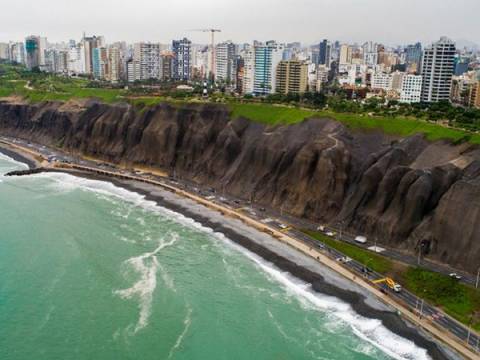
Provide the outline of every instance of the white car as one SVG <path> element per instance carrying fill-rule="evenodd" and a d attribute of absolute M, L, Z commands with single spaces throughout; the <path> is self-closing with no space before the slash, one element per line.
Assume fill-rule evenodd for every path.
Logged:
<path fill-rule="evenodd" d="M 461 276 L 456 273 L 450 273 L 449 276 L 454 279 L 457 280 L 461 280 L 462 278 L 462 276 Z"/>
<path fill-rule="evenodd" d="M 335 235 L 335 233 L 330 231 L 325 234 L 330 237 L 334 237 Z"/>

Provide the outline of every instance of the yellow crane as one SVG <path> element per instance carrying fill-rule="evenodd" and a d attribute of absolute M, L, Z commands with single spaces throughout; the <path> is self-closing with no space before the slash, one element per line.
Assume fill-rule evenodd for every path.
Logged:
<path fill-rule="evenodd" d="M 221 30 L 219 29 L 194 29 L 189 31 L 207 32 L 211 33 L 211 69 L 212 78 L 216 77 L 215 76 L 215 33 L 217 32 L 221 32 Z"/>
<path fill-rule="evenodd" d="M 388 287 L 396 292 L 400 292 L 402 289 L 401 285 L 397 283 L 392 279 L 388 277 L 385 278 L 373 281 L 374 284 L 378 284 L 385 283 Z"/>

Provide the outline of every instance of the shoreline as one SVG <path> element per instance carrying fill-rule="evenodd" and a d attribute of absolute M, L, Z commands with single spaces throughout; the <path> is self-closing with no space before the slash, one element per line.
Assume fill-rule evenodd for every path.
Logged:
<path fill-rule="evenodd" d="M 24 154 L 21 153 L 17 150 L 15 150 L 7 146 L 7 144 L 0 142 L 0 153 L 1 153 L 9 157 L 18 162 L 20 162 L 28 166 L 29 169 L 34 169 L 38 167 L 38 162 L 33 159 L 28 157 Z"/>
<path fill-rule="evenodd" d="M 394 309 L 385 304 L 373 294 L 324 265 L 294 249 L 282 243 L 278 240 L 236 219 L 231 219 L 222 213 L 183 197 L 151 184 L 147 185 L 136 181 L 115 179 L 111 177 L 75 170 L 58 169 L 48 169 L 53 172 L 65 173 L 93 180 L 109 182 L 117 186 L 144 196 L 146 200 L 150 200 L 163 207 L 181 214 L 196 221 L 205 226 L 225 235 L 229 240 L 260 257 L 278 268 L 307 283 L 312 284 L 312 290 L 316 293 L 334 297 L 350 305 L 353 310 L 359 315 L 367 318 L 380 320 L 383 326 L 398 336 L 411 341 L 417 346 L 426 350 L 431 359 L 454 359 L 458 358 L 456 353 L 434 339 L 422 329 L 399 316 Z M 276 251 L 250 237 L 246 236 L 226 225 L 227 219 L 239 223 L 264 236 L 269 237 L 276 246 L 288 248 L 287 254 Z M 28 162 L 29 168 L 36 167 L 36 162 L 19 153 L 20 149 L 11 150 L 7 149 L 0 144 L 0 152 L 4 153 L 17 161 Z M 313 262 L 324 270 L 313 271 L 308 264 Z M 200 213 L 192 210 L 189 206 L 184 206 L 187 201 L 189 205 L 204 209 Z M 215 219 L 211 218 L 207 213 L 216 213 Z M 295 252 L 296 262 L 290 259 Z"/>
<path fill-rule="evenodd" d="M 279 269 L 287 272 L 294 277 L 312 285 L 312 289 L 315 293 L 333 297 L 350 305 L 354 312 L 366 318 L 380 320 L 385 328 L 397 335 L 412 342 L 418 347 L 425 349 L 431 358 L 440 360 L 459 359 L 455 353 L 436 341 L 429 335 L 419 328 L 400 317 L 394 309 L 384 304 L 374 296 L 352 282 L 323 265 L 280 242 L 267 234 L 261 234 L 270 238 L 272 243 L 276 243 L 276 251 L 248 236 L 244 235 L 224 223 L 229 218 L 218 212 L 213 220 L 208 214 L 217 212 L 202 205 L 152 185 L 143 184 L 128 180 L 121 180 L 95 174 L 57 169 L 57 172 L 99 181 L 109 182 L 119 187 L 145 196 L 146 200 L 154 202 L 158 205 L 190 218 L 204 226 L 212 229 L 216 232 L 224 234 L 229 240 L 277 267 Z M 324 271 L 313 271 L 307 264 L 315 263 L 318 267 L 322 267 Z M 191 210 L 190 206 L 201 208 L 203 213 Z M 279 254 L 279 247 L 287 249 L 286 254 Z M 233 218 L 229 221 L 237 222 L 246 227 L 250 227 Z M 297 262 L 285 257 L 295 255 Z M 251 228 L 251 230 L 260 234 L 258 230 Z M 184 205 L 190 202 L 189 206 Z"/>

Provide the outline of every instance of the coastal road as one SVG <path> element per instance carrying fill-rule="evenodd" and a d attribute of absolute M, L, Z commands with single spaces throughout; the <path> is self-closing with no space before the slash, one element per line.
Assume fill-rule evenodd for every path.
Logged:
<path fill-rule="evenodd" d="M 312 238 L 295 228 L 299 228 L 317 230 L 313 223 L 291 217 L 282 213 L 279 214 L 271 210 L 253 206 L 248 202 L 225 195 L 218 195 L 215 189 L 202 189 L 196 184 L 174 179 L 167 179 L 148 174 L 131 173 L 127 171 L 116 169 L 113 165 L 86 160 L 67 154 L 25 141 L 14 139 L 4 138 L 7 142 L 12 142 L 40 153 L 47 159 L 96 168 L 102 171 L 106 169 L 141 178 L 146 178 L 169 184 L 210 199 L 223 205 L 236 209 L 243 207 L 243 211 L 247 212 L 249 217 L 264 223 L 273 228 L 301 242 L 310 247 L 315 248 L 332 259 L 339 262 L 350 271 L 364 277 L 372 282 L 384 278 L 382 274 L 366 269 L 364 265 L 352 259 L 348 259 L 344 254 Z M 473 333 L 469 329 L 441 311 L 405 289 L 397 293 L 385 286 L 382 291 L 406 306 L 420 318 L 427 318 L 439 327 L 449 332 L 462 342 L 467 343 L 471 349 L 480 354 L 480 337 Z M 409 263 L 403 260 L 407 256 L 391 250 L 386 250 L 381 254 L 393 259 Z M 342 232 L 341 240 L 354 243 L 353 236 Z M 451 270 L 442 267 L 441 272 L 449 274 Z M 464 281 L 471 281 L 471 278 L 464 277 Z M 293 225 L 291 228 L 284 224 Z M 331 229 L 323 229 L 326 231 Z"/>

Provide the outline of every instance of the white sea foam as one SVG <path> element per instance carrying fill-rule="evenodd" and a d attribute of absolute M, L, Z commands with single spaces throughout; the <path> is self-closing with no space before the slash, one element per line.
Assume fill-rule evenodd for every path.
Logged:
<path fill-rule="evenodd" d="M 228 240 L 228 243 L 251 259 L 273 280 L 283 286 L 285 290 L 299 300 L 304 307 L 311 309 L 319 309 L 331 314 L 334 318 L 339 319 L 350 326 L 352 330 L 358 337 L 374 346 L 393 358 L 401 360 L 417 360 L 430 359 L 426 350 L 417 346 L 411 341 L 401 337 L 393 333 L 383 326 L 380 320 L 374 319 L 369 319 L 359 315 L 352 309 L 350 305 L 336 298 L 316 293 L 311 289 L 311 285 L 306 283 L 279 269 L 274 265 L 267 262 L 259 256 Z"/>
<path fill-rule="evenodd" d="M 180 347 L 182 342 L 190 327 L 192 320 L 191 316 L 192 314 L 192 309 L 189 307 L 187 307 L 187 313 L 186 317 L 183 322 L 184 326 L 184 328 L 182 332 L 177 339 L 174 345 L 170 351 L 168 359 L 169 358 L 170 359 L 178 348 Z"/>
<path fill-rule="evenodd" d="M 393 333 L 383 326 L 380 320 L 366 318 L 356 314 L 350 305 L 336 298 L 316 293 L 305 283 L 286 272 L 280 270 L 272 264 L 265 261 L 255 254 L 231 241 L 221 233 L 217 233 L 212 229 L 204 226 L 194 220 L 173 211 L 158 206 L 155 202 L 146 200 L 144 196 L 124 189 L 107 182 L 85 179 L 62 173 L 46 173 L 33 176 L 50 178 L 57 182 L 58 190 L 69 191 L 79 188 L 109 196 L 115 196 L 147 210 L 154 211 L 173 219 L 183 225 L 194 228 L 222 240 L 249 258 L 273 280 L 282 285 L 287 292 L 299 300 L 304 307 L 324 311 L 347 324 L 358 337 L 371 344 L 395 359 L 412 359 L 421 360 L 429 358 L 426 350 L 417 346 L 411 341 L 403 338 Z M 151 309 L 152 295 L 156 285 L 156 274 L 158 267 L 158 261 L 155 255 L 166 246 L 173 245 L 172 241 L 168 243 L 161 243 L 156 250 L 128 260 L 141 275 L 140 280 L 130 288 L 116 292 L 124 298 L 138 297 L 140 301 L 140 315 L 135 332 L 147 325 Z"/>
<path fill-rule="evenodd" d="M 20 166 L 24 168 L 28 168 L 28 165 L 22 162 L 16 160 L 7 155 L 4 154 L 0 152 L 0 160 L 2 160 L 6 161 L 10 163 L 12 163 L 18 166 Z"/>
<path fill-rule="evenodd" d="M 150 316 L 153 296 L 157 283 L 157 278 L 156 274 L 159 267 L 159 263 L 156 255 L 163 249 L 172 245 L 178 240 L 178 236 L 176 234 L 172 234 L 170 240 L 168 241 L 161 239 L 156 249 L 138 256 L 130 258 L 126 262 L 140 277 L 138 281 L 131 287 L 127 289 L 117 290 L 114 293 L 125 299 L 137 299 L 140 312 L 138 321 L 134 329 L 134 334 L 148 325 L 148 320 Z"/>

